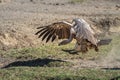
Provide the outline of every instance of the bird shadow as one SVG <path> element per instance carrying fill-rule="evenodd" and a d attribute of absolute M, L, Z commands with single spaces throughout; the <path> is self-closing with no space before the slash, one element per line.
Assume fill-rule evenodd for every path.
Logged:
<path fill-rule="evenodd" d="M 120 78 L 120 76 L 116 76 L 118 77 L 111 78 L 110 80 L 119 80 Z"/>
<path fill-rule="evenodd" d="M 103 68 L 101 69 L 110 70 L 120 70 L 120 68 Z"/>
<path fill-rule="evenodd" d="M 110 70 L 120 70 L 120 68 L 103 68 L 101 69 Z M 110 79 L 111 80 L 119 80 L 120 78 L 120 76 L 117 76 Z"/>
<path fill-rule="evenodd" d="M 55 59 L 50 59 L 46 58 L 42 59 L 38 58 L 38 59 L 23 61 L 17 61 L 10 63 L 7 65 L 6 65 L 0 69 L 2 69 L 12 67 L 25 66 L 31 67 L 35 67 L 39 66 L 42 67 L 46 66 L 51 62 L 66 62 L 66 61 Z"/>
<path fill-rule="evenodd" d="M 73 49 L 69 50 L 67 49 L 63 49 L 61 50 L 70 54 L 77 54 L 78 56 L 78 51 L 76 51 Z"/>

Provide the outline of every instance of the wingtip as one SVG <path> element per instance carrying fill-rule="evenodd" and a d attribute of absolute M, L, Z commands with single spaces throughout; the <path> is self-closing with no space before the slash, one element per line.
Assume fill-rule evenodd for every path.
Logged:
<path fill-rule="evenodd" d="M 47 44 L 49 40 L 46 40 L 46 42 Z"/>
<path fill-rule="evenodd" d="M 39 27 L 35 28 L 38 29 L 46 27 L 47 26 L 41 26 Z"/>
<path fill-rule="evenodd" d="M 40 29 L 42 27 L 38 27 L 35 29 Z"/>
<path fill-rule="evenodd" d="M 103 39 L 99 41 L 98 44 L 99 45 L 107 45 L 111 43 L 112 39 Z"/>
<path fill-rule="evenodd" d="M 38 35 L 37 31 L 34 35 Z"/>
<path fill-rule="evenodd" d="M 34 34 L 37 35 L 40 33 L 40 32 L 39 31 Z"/>

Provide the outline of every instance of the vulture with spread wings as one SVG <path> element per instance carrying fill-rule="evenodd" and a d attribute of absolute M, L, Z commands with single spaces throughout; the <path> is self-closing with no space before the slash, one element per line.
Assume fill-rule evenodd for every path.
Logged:
<path fill-rule="evenodd" d="M 97 50 L 98 52 L 98 45 L 101 45 L 108 44 L 112 41 L 110 40 L 105 41 L 103 40 L 97 40 L 96 36 L 95 38 L 95 34 L 94 32 L 88 23 L 83 19 L 73 19 L 72 23 L 66 22 L 68 21 L 63 21 L 50 24 L 50 25 L 40 27 L 36 28 L 40 30 L 35 34 L 39 36 L 38 37 L 42 39 L 43 40 L 41 41 L 46 40 L 46 42 L 51 41 L 53 42 L 56 38 L 59 39 L 66 39 L 59 43 L 59 45 L 64 45 L 69 43 L 74 39 L 76 39 L 76 43 L 75 48 L 76 51 L 87 52 L 89 49 L 94 48 L 96 52 Z"/>

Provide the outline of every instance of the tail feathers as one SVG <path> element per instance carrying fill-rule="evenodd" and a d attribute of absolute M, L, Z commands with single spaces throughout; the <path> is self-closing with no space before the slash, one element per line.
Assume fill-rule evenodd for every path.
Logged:
<path fill-rule="evenodd" d="M 112 39 L 104 39 L 102 41 L 101 39 L 98 43 L 97 42 L 98 46 L 104 45 L 107 45 L 111 43 Z"/>

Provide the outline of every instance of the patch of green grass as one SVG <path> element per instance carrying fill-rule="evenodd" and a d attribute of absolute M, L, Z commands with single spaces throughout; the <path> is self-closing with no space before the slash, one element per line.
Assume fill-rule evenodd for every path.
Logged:
<path fill-rule="evenodd" d="M 5 69 L 1 69 L 0 72 L 0 76 L 1 74 L 0 80 L 108 80 L 114 77 L 118 77 L 120 74 L 119 75 L 120 71 L 116 71 L 108 70 L 110 71 L 105 70 L 95 69 L 79 69 L 73 70 L 72 68 L 72 70 L 68 68 L 59 68 L 51 67 L 53 68 L 49 67 L 10 67 L 12 68 Z"/>
<path fill-rule="evenodd" d="M 1 51 L 0 55 L 3 57 L 9 58 L 8 57 L 15 59 L 23 59 L 21 60 L 25 59 L 23 60 L 30 59 L 45 58 L 52 58 L 65 60 L 68 59 L 91 59 L 95 57 L 99 56 L 103 54 L 107 54 L 108 53 L 111 48 L 112 50 L 112 45 L 110 44 L 111 45 L 102 46 L 100 47 L 100 51 L 98 52 L 96 52 L 92 49 L 87 52 L 88 53 L 83 53 L 79 52 L 76 54 L 72 54 L 68 52 L 62 50 L 65 49 L 63 50 L 68 50 L 68 51 L 73 49 L 75 45 L 75 44 L 74 40 L 73 42 L 67 45 L 61 46 L 56 45 L 58 44 L 45 44 L 43 47 L 43 45 L 37 48 L 28 48 L 16 49 L 12 49 L 8 51 Z"/>
<path fill-rule="evenodd" d="M 67 45 L 61 46 L 56 45 L 58 44 L 50 44 L 40 45 L 40 47 L 36 48 L 27 48 L 17 49 L 13 49 L 6 51 L 0 51 L 0 56 L 6 58 L 10 58 L 19 60 L 23 60 L 38 59 L 38 58 L 42 59 L 47 58 L 54 59 L 67 60 L 82 59 L 88 59 L 86 60 L 92 59 L 96 59 L 102 56 L 102 57 L 106 57 L 105 56 L 110 54 L 108 53 L 112 53 L 111 52 L 114 48 L 114 53 L 119 53 L 120 51 L 119 49 L 120 45 L 120 36 L 115 36 L 111 38 L 113 39 L 112 42 L 108 45 L 100 46 L 99 48 L 99 52 L 96 52 L 92 49 L 87 52 L 88 53 L 83 53 L 79 52 L 78 54 L 71 54 L 68 52 L 63 51 L 63 49 L 65 50 L 69 50 L 73 49 L 75 45 L 75 41 L 74 41 L 71 43 Z"/>
<path fill-rule="evenodd" d="M 92 50 L 85 54 L 82 54 L 80 51 L 79 54 L 71 54 L 68 52 L 62 51 L 62 49 L 69 50 L 73 49 L 75 44 L 74 41 L 73 43 L 63 46 L 59 46 L 56 44 L 47 44 L 43 46 L 41 46 L 37 48 L 30 48 L 16 49 L 12 49 L 6 52 L 2 51 L 1 51 L 0 55 L 2 55 L 4 57 L 8 57 L 16 59 L 29 59 L 44 58 L 48 57 L 50 58 L 65 59 L 77 59 L 84 58 L 93 57 L 91 56 L 96 55 L 96 51 L 95 53 L 94 50 Z"/>
<path fill-rule="evenodd" d="M 87 59 L 87 60 L 91 59 L 92 60 L 101 58 L 99 57 L 103 57 L 103 58 L 110 54 L 112 50 L 113 50 L 113 51 L 112 53 L 116 54 L 117 53 L 119 57 L 119 54 L 118 54 L 120 51 L 119 49 L 120 45 L 120 36 L 114 36 L 113 39 L 112 43 L 109 45 L 101 46 L 99 52 L 95 52 L 94 50 L 89 50 L 87 53 L 83 54 L 80 52 L 77 54 L 70 54 L 67 52 L 61 50 L 64 49 L 73 49 L 74 47 L 75 42 L 74 41 L 70 44 L 63 46 L 59 46 L 56 44 L 50 44 L 40 45 L 40 47 L 36 48 L 30 48 L 16 49 L 12 49 L 8 51 L 0 51 L 0 53 L 1 57 L 18 60 L 20 60 L 19 64 L 17 63 L 18 66 L 15 66 L 14 64 L 10 67 L 2 69 L 0 69 L 0 80 L 108 80 L 114 77 L 116 77 L 120 76 L 120 70 L 114 70 L 96 69 L 90 69 L 86 68 L 82 69 L 78 68 L 74 68 L 75 64 L 71 62 L 67 61 L 66 63 L 66 60 L 73 60 L 74 62 L 74 59 Z M 41 65 L 44 63 L 46 65 Z M 55 61 L 53 60 L 57 60 L 59 61 Z M 50 61 L 52 59 L 53 61 Z M 26 65 L 23 64 L 27 63 L 26 64 Z M 114 50 L 113 49 L 115 48 L 115 50 Z M 63 60 L 61 61 L 58 60 Z M 65 59 L 65 63 L 64 61 Z M 38 60 L 39 59 L 41 60 Z"/>

